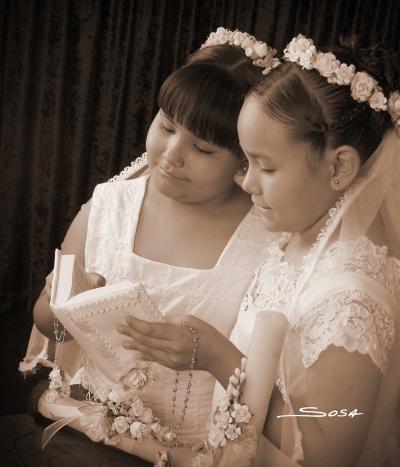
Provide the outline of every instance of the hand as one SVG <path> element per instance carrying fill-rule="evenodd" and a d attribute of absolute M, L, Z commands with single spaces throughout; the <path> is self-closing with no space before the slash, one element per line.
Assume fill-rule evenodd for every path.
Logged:
<path fill-rule="evenodd" d="M 106 279 L 101 275 L 97 273 L 88 273 L 89 277 L 90 275 L 90 280 L 91 280 L 93 284 L 93 288 L 97 288 L 102 287 L 106 285 Z"/>
<path fill-rule="evenodd" d="M 179 317 L 175 317 L 166 323 L 155 323 L 142 320 L 132 316 L 126 318 L 127 325 L 118 325 L 118 332 L 131 338 L 122 344 L 125 348 L 139 351 L 142 355 L 143 359 L 147 361 L 154 361 L 174 370 L 186 370 L 190 368 L 193 352 L 193 336 L 188 327 L 179 323 L 183 321 L 190 322 L 199 334 L 199 346 L 197 356 L 196 369 L 212 372 L 212 363 L 216 355 L 215 349 L 221 346 L 222 341 L 227 339 L 212 326 L 204 321 L 191 315 L 186 315 Z"/>
<path fill-rule="evenodd" d="M 41 292 L 40 296 L 44 296 L 48 303 L 50 303 L 52 286 L 53 275 L 53 271 L 46 277 L 45 284 L 45 285 Z M 97 273 L 88 273 L 88 274 L 93 285 L 93 288 L 96 288 L 105 286 L 106 282 L 105 278 L 99 274 Z"/>

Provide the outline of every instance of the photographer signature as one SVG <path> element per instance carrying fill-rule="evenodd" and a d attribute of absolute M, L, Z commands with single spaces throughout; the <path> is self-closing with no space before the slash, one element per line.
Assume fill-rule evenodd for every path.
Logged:
<path fill-rule="evenodd" d="M 278 415 L 277 418 L 290 417 L 306 417 L 319 418 L 328 416 L 329 417 L 349 417 L 353 418 L 356 416 L 363 415 L 363 413 L 358 411 L 358 409 L 353 409 L 351 412 L 347 409 L 334 410 L 327 412 L 319 411 L 317 407 L 302 407 L 298 410 L 302 414 L 294 414 Z"/>

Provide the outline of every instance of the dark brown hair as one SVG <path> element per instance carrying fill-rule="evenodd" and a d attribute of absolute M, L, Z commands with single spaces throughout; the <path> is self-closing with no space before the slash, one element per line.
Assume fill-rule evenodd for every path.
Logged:
<path fill-rule="evenodd" d="M 171 74 L 163 84 L 160 90 L 158 101 L 159 107 L 172 119 L 204 140 L 230 150 L 242 159 L 243 154 L 239 145 L 237 130 L 237 122 L 240 110 L 245 96 L 251 87 L 262 77 L 261 69 L 253 65 L 251 60 L 245 56 L 244 50 L 236 46 L 224 45 L 217 45 L 200 49 L 189 57 L 185 66 Z"/>
<path fill-rule="evenodd" d="M 344 144 L 352 146 L 357 149 L 363 162 L 369 158 L 379 144 L 384 134 L 392 125 L 390 115 L 384 111 L 377 112 L 370 108 L 368 104 L 355 101 L 351 96 L 350 86 L 331 84 L 315 70 L 303 70 L 299 65 L 289 62 L 285 62 L 270 73 L 251 92 L 260 100 L 267 115 L 275 120 L 284 124 L 290 135 L 296 141 L 308 143 L 312 149 L 320 153 L 327 147 L 334 148 Z M 318 50 L 325 52 L 331 51 L 340 62 L 355 65 L 357 71 L 365 71 L 375 78 L 383 89 L 385 96 L 389 97 L 390 92 L 399 88 L 400 67 L 398 58 L 393 52 L 378 45 L 366 49 L 359 48 L 355 38 L 344 40 L 340 46 Z"/>

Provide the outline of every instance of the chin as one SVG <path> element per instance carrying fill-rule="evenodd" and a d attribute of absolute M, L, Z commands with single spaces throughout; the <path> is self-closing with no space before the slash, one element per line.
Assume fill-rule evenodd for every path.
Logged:
<path fill-rule="evenodd" d="M 263 217 L 262 215 L 262 222 L 266 229 L 270 232 L 283 232 L 287 231 L 284 225 L 278 221 L 270 217 L 268 217 L 264 215 Z"/>

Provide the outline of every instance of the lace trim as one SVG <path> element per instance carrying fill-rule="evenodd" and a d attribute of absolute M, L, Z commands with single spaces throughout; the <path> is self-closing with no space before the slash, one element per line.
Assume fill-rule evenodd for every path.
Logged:
<path fill-rule="evenodd" d="M 138 157 L 133 161 L 132 161 L 130 165 L 125 167 L 119 174 L 114 176 L 109 180 L 108 179 L 108 183 L 113 183 L 119 181 L 128 179 L 129 177 L 142 168 L 147 164 L 147 151 L 140 156 Z"/>
<path fill-rule="evenodd" d="M 343 272 L 347 271 L 356 272 L 363 272 L 369 277 L 383 284 L 390 294 L 400 302 L 400 261 L 396 258 L 388 256 L 388 248 L 385 246 L 377 246 L 371 240 L 366 237 L 346 242 L 336 242 L 327 249 L 316 269 L 315 273 L 320 278 L 326 277 L 332 270 L 332 258 L 335 257 L 335 263 L 341 267 L 335 269 L 335 272 Z"/>
<path fill-rule="evenodd" d="M 47 349 L 43 349 L 39 354 L 33 357 L 25 357 L 19 364 L 18 370 L 25 375 L 31 374 L 35 374 L 39 365 L 41 365 L 50 368 L 54 368 L 54 362 L 48 359 Z"/>
<path fill-rule="evenodd" d="M 294 435 L 294 444 L 293 451 L 291 457 L 292 461 L 297 462 L 304 460 L 303 438 L 303 434 L 300 429 L 297 421 L 296 417 L 291 417 Z M 286 383 L 284 378 L 283 365 L 282 356 L 278 370 L 278 377 L 276 380 L 276 385 L 281 393 L 284 401 L 289 407 L 289 411 L 292 415 L 294 412 L 293 407 L 287 394 L 286 387 Z"/>
<path fill-rule="evenodd" d="M 349 352 L 358 352 L 364 355 L 369 355 L 376 366 L 384 373 L 389 361 L 390 352 L 394 344 L 396 332 L 395 325 L 390 311 L 384 308 L 362 291 L 354 290 L 340 292 L 326 299 L 300 319 L 295 331 L 300 338 L 303 362 L 306 368 L 316 362 L 320 354 L 332 344 L 338 347 L 343 347 Z"/>

